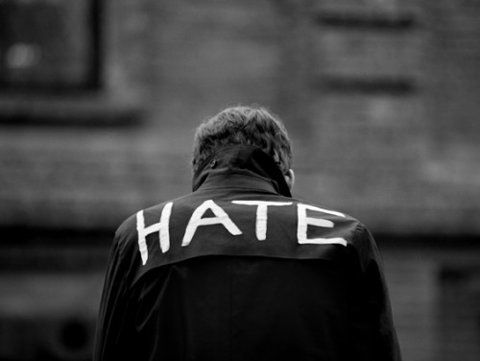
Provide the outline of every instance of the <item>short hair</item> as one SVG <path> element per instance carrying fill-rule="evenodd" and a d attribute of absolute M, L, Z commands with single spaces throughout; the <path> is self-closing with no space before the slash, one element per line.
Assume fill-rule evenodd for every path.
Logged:
<path fill-rule="evenodd" d="M 232 145 L 251 145 L 256 146 L 272 157 L 284 175 L 291 167 L 292 157 L 291 144 L 285 127 L 278 117 L 275 116 L 266 109 L 262 107 L 240 106 L 227 108 L 204 122 L 197 129 L 194 137 L 193 156 L 192 162 L 194 174 L 201 165 L 209 158 L 215 154 L 216 150 L 222 147 Z"/>

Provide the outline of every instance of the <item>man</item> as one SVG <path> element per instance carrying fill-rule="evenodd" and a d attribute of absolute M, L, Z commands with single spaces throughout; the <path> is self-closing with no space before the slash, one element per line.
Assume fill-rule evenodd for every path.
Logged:
<path fill-rule="evenodd" d="M 138 212 L 123 223 L 116 234 L 101 303 L 94 360 L 315 360 L 396 361 L 400 359 L 387 292 L 376 246 L 368 230 L 360 223 L 347 215 L 292 198 L 294 174 L 291 168 L 291 147 L 285 128 L 273 115 L 263 108 L 236 107 L 227 109 L 200 125 L 195 136 L 193 159 L 193 193 Z"/>

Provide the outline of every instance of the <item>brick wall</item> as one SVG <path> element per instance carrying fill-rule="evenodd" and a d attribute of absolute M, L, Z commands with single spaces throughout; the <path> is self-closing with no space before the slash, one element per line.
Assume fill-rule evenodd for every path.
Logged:
<path fill-rule="evenodd" d="M 480 250 L 477 246 L 469 250 L 462 249 L 456 245 L 443 246 L 436 241 L 431 243 L 423 242 L 419 239 L 411 239 L 409 246 L 395 244 L 385 245 L 382 249 L 385 271 L 389 288 L 396 327 L 404 360 L 412 361 L 457 360 L 460 354 L 462 360 L 476 360 L 480 355 L 478 340 L 480 332 L 478 322 L 479 313 L 478 304 L 480 275 L 479 264 Z"/>
<path fill-rule="evenodd" d="M 0 135 L 2 178 L 0 214 L 3 224 L 60 225 L 67 223 L 79 227 L 113 226 L 131 211 L 188 190 L 189 176 L 188 165 L 191 139 L 197 122 L 227 105 L 254 102 L 267 105 L 282 115 L 292 134 L 298 178 L 297 194 L 356 215 L 374 228 L 383 231 L 411 233 L 475 233 L 479 231 L 478 212 L 478 161 L 477 88 L 479 51 L 475 45 L 478 32 L 478 7 L 472 0 L 453 5 L 449 2 L 309 1 L 248 1 L 123 1 L 105 3 L 102 18 L 103 90 L 75 101 L 75 97 L 32 95 L 28 96 L 1 94 L 2 115 L 28 111 L 41 118 L 61 118 L 55 127 L 4 127 Z M 128 104 L 143 110 L 143 122 L 128 128 L 71 128 L 59 126 L 80 114 L 101 124 L 107 118 L 115 124 L 116 110 Z M 386 217 L 377 217 L 379 209 Z"/>

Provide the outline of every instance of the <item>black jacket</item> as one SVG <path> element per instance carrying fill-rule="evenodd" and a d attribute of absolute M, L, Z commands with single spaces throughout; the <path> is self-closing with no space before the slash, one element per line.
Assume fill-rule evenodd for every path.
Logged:
<path fill-rule="evenodd" d="M 94 360 L 207 360 L 243 360 L 398 361 L 400 357 L 388 297 L 377 248 L 368 230 L 356 220 L 341 213 L 324 209 L 292 198 L 281 172 L 270 157 L 257 148 L 238 146 L 224 149 L 206 162 L 194 177 L 194 192 L 181 198 L 140 211 L 125 221 L 116 232 L 102 298 L 98 323 Z"/>

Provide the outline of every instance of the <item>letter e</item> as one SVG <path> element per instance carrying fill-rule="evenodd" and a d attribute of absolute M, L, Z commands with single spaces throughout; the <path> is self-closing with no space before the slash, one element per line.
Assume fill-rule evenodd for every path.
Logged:
<path fill-rule="evenodd" d="M 309 210 L 331 214 L 336 215 L 342 217 L 346 217 L 342 213 L 328 210 L 309 205 L 298 203 L 297 208 L 298 219 L 297 234 L 297 239 L 299 244 L 339 244 L 347 247 L 347 243 L 345 239 L 340 237 L 330 238 L 307 238 L 308 225 L 327 228 L 334 228 L 334 222 L 325 219 L 308 217 L 307 214 L 307 210 Z"/>

